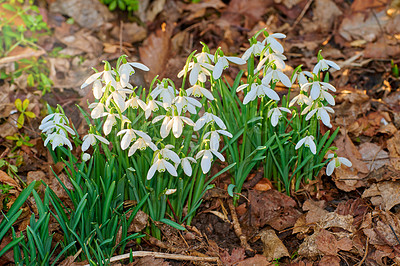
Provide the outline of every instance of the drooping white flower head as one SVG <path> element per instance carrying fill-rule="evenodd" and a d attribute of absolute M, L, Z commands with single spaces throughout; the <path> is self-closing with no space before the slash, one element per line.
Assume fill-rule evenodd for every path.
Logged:
<path fill-rule="evenodd" d="M 172 176 L 176 176 L 178 175 L 176 170 L 174 166 L 169 162 L 162 158 L 157 158 L 154 162 L 152 166 L 150 168 L 147 175 L 147 180 L 150 180 L 154 175 L 157 170 L 159 173 L 163 173 L 166 169 Z"/>
<path fill-rule="evenodd" d="M 292 99 L 289 104 L 289 107 L 293 106 L 296 102 L 301 106 L 301 105 L 305 103 L 305 104 L 310 105 L 312 104 L 312 99 L 310 99 L 307 95 L 300 93 Z"/>
<path fill-rule="evenodd" d="M 287 87 L 290 88 L 292 84 L 291 84 L 290 80 L 281 70 L 277 69 L 270 69 L 268 73 L 266 74 L 262 80 L 262 84 L 269 86 L 271 81 L 274 83 L 279 81 Z"/>
<path fill-rule="evenodd" d="M 332 159 L 328 164 L 326 168 L 326 174 L 329 176 L 333 173 L 334 169 L 340 167 L 342 163 L 347 166 L 351 168 L 352 164 L 347 158 L 341 157 L 337 157 L 336 154 L 328 154 L 328 159 Z"/>
<path fill-rule="evenodd" d="M 64 114 L 56 112 L 47 116 L 43 119 L 39 128 L 42 132 L 42 133 L 46 135 L 46 139 L 44 142 L 44 146 L 47 146 L 48 142 L 52 144 L 53 151 L 56 147 L 66 145 L 72 150 L 72 144 L 68 138 L 68 134 L 75 135 L 74 131 L 69 125 L 69 120 Z"/>
<path fill-rule="evenodd" d="M 131 107 L 133 109 L 138 109 L 139 106 L 145 111 L 147 107 L 145 103 L 138 97 L 140 96 L 131 96 L 131 98 L 126 101 L 125 104 L 125 110 L 122 111 L 124 111 L 129 107 Z"/>
<path fill-rule="evenodd" d="M 130 62 L 123 64 L 121 64 L 118 70 L 118 72 L 120 76 L 120 80 L 122 87 L 124 87 L 128 86 L 129 82 L 129 77 L 135 73 L 134 67 L 140 69 L 144 71 L 149 71 L 149 68 L 143 64 L 139 63 L 132 62 L 128 63 Z"/>
<path fill-rule="evenodd" d="M 323 124 L 330 128 L 332 127 L 331 123 L 330 122 L 330 117 L 328 113 L 328 112 L 333 113 L 334 113 L 334 111 L 331 107 L 321 106 L 311 110 L 312 106 L 313 105 L 310 105 L 306 107 L 301 114 L 303 115 L 307 113 L 306 120 L 308 120 L 315 114 L 317 114 L 317 118 L 320 120 L 322 120 Z"/>
<path fill-rule="evenodd" d="M 222 56 L 217 58 L 219 59 L 218 60 L 214 67 L 213 76 L 214 79 L 218 79 L 221 77 L 222 73 L 223 70 L 228 68 L 229 66 L 228 60 L 229 61 L 239 65 L 242 65 L 246 63 L 246 60 L 243 59 L 238 57 Z"/>
<path fill-rule="evenodd" d="M 178 155 L 178 154 L 171 150 L 172 148 L 173 150 L 174 146 L 169 144 L 167 145 L 165 145 L 165 147 L 163 149 L 159 150 L 156 151 L 154 156 L 158 156 L 159 154 L 164 158 L 168 160 L 170 160 L 176 164 L 178 164 L 182 161 L 181 160 Z"/>
<path fill-rule="evenodd" d="M 196 131 L 200 130 L 202 127 L 210 122 L 214 121 L 220 128 L 225 130 L 226 128 L 226 127 L 224 123 L 220 118 L 215 115 L 211 113 L 205 112 L 203 116 L 199 119 L 197 120 L 195 124 L 194 129 Z"/>
<path fill-rule="evenodd" d="M 181 159 L 181 165 L 184 172 L 187 176 L 191 176 L 192 174 L 192 168 L 190 163 L 197 163 L 197 161 L 192 157 L 185 157 Z"/>
<path fill-rule="evenodd" d="M 158 150 L 157 149 L 156 145 L 150 140 L 146 138 L 138 138 L 132 145 L 129 150 L 128 152 L 128 156 L 132 156 L 137 150 L 137 149 L 141 150 L 145 150 L 148 146 L 149 147 L 154 151 Z"/>
<path fill-rule="evenodd" d="M 90 146 L 94 146 L 96 143 L 96 139 L 103 143 L 107 145 L 109 144 L 109 141 L 103 137 L 99 135 L 95 134 L 88 134 L 83 137 L 82 150 L 84 152 L 89 149 Z"/>
<path fill-rule="evenodd" d="M 294 82 L 295 84 L 296 78 L 300 86 L 302 86 L 307 83 L 309 82 L 308 79 L 309 78 L 313 78 L 313 76 L 311 72 L 307 71 L 302 71 L 294 74 L 291 81 L 292 85 Z"/>
<path fill-rule="evenodd" d="M 255 56 L 260 56 L 261 53 L 265 47 L 266 46 L 262 43 L 258 41 L 256 43 L 251 45 L 245 52 L 242 56 L 242 59 L 246 61 L 249 59 L 252 54 Z"/>
<path fill-rule="evenodd" d="M 281 110 L 282 111 L 290 113 L 291 111 L 288 109 L 284 107 L 277 107 L 275 108 L 270 109 L 268 113 L 268 118 L 269 116 L 271 120 L 271 124 L 275 127 L 278 123 L 279 120 L 282 116 Z"/>
<path fill-rule="evenodd" d="M 325 71 L 329 69 L 329 67 L 331 67 L 337 70 L 340 70 L 340 67 L 334 62 L 329 60 L 321 59 L 315 66 L 313 70 L 313 73 L 317 75 L 319 72 L 320 71 Z"/>
<path fill-rule="evenodd" d="M 199 108 L 203 106 L 202 105 L 199 101 L 191 97 L 187 96 L 179 96 L 175 97 L 172 103 L 173 104 L 176 106 L 178 113 L 183 113 L 187 111 L 191 113 L 192 114 L 197 114 L 196 106 L 197 107 Z"/>
<path fill-rule="evenodd" d="M 208 90 L 199 85 L 195 84 L 197 85 L 194 85 L 188 89 L 187 88 L 186 92 L 188 96 L 192 95 L 195 97 L 203 97 L 203 96 L 207 98 L 208 100 L 213 101 L 214 99 L 214 98 L 211 92 Z"/>
<path fill-rule="evenodd" d="M 72 149 L 72 145 L 70 141 L 67 137 L 67 134 L 62 130 L 58 131 L 56 131 L 48 135 L 45 141 L 44 142 L 44 146 L 48 146 L 46 145 L 50 142 L 52 145 L 52 149 L 55 150 L 55 148 L 60 146 L 67 145 L 71 151 Z"/>
<path fill-rule="evenodd" d="M 106 85 L 111 84 L 115 89 L 116 85 L 116 81 L 114 75 L 114 73 L 110 70 L 105 70 L 100 72 L 99 72 L 92 75 L 81 85 L 81 89 L 82 89 L 99 79 L 101 77 L 103 78 L 101 79 Z M 96 86 L 98 86 L 97 84 Z"/>
<path fill-rule="evenodd" d="M 215 67 L 210 64 L 206 63 L 203 63 L 198 61 L 196 62 L 190 62 L 188 66 L 188 72 L 190 71 L 189 77 L 189 81 L 192 86 L 196 84 L 198 80 L 199 81 L 205 83 L 206 81 L 206 76 L 211 76 L 210 70 L 211 72 L 214 68 Z M 177 74 L 179 78 L 183 76 L 184 75 L 186 66 Z"/>
<path fill-rule="evenodd" d="M 270 99 L 275 100 L 280 100 L 280 98 L 278 94 L 268 86 L 261 84 L 253 83 L 251 86 L 251 90 L 247 93 L 243 101 L 243 104 L 246 104 L 254 100 L 258 97 L 259 98 L 264 97 L 266 94 Z M 243 86 L 242 89 L 244 88 Z"/>
<path fill-rule="evenodd" d="M 316 154 L 316 145 L 314 141 L 314 136 L 310 135 L 303 138 L 299 141 L 295 147 L 296 150 L 300 148 L 300 147 L 304 145 L 305 147 L 309 147 L 310 151 L 314 154 Z"/>
<path fill-rule="evenodd" d="M 131 142 L 137 138 L 136 134 L 137 135 L 144 139 L 148 141 L 151 141 L 151 139 L 149 135 L 139 130 L 131 129 L 123 129 L 117 133 L 117 137 L 118 136 L 124 135 L 121 140 L 121 148 L 122 150 L 126 150 L 129 146 Z"/>
<path fill-rule="evenodd" d="M 285 67 L 286 66 L 284 60 L 288 59 L 283 54 L 277 53 L 269 53 L 260 61 L 255 70 L 255 73 L 259 72 L 260 70 L 264 69 L 265 65 L 268 59 L 268 62 L 273 62 L 277 69 L 279 69 L 283 70 Z"/>
<path fill-rule="evenodd" d="M 269 34 L 268 37 L 265 38 L 262 43 L 265 47 L 268 43 L 269 44 L 271 49 L 275 52 L 283 54 L 284 53 L 284 49 L 283 46 L 275 39 L 281 39 L 286 38 L 286 35 L 281 33 L 272 33 L 274 34 Z"/>
<path fill-rule="evenodd" d="M 321 91 L 326 91 L 330 90 L 334 92 L 336 92 L 336 88 L 330 84 L 326 82 L 315 81 L 313 82 L 306 83 L 301 86 L 301 90 L 308 92 L 306 91 L 308 91 L 310 86 L 311 86 L 311 90 L 310 95 L 313 100 L 315 100 L 319 98 L 321 94 Z"/>
<path fill-rule="evenodd" d="M 161 107 L 162 105 L 162 103 L 158 101 L 152 99 L 147 103 L 145 111 L 145 115 L 146 119 L 148 119 L 152 113 L 158 111 L 160 105 Z"/>
<path fill-rule="evenodd" d="M 154 99 L 155 99 L 159 96 L 159 100 L 163 102 L 163 105 L 164 107 L 169 106 L 173 103 L 172 102 L 176 95 L 174 88 L 166 83 L 159 83 L 156 87 L 150 94 L 150 96 Z"/>

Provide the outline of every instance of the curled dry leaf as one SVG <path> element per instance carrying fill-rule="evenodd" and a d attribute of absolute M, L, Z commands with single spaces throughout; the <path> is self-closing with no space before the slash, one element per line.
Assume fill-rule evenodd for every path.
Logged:
<path fill-rule="evenodd" d="M 14 187 L 15 188 L 20 191 L 22 191 L 22 190 L 18 183 L 6 173 L 4 171 L 0 170 L 0 183 L 7 184 Z"/>
<path fill-rule="evenodd" d="M 383 208 L 388 211 L 394 207 L 395 205 L 400 204 L 400 181 L 385 181 L 378 183 L 372 184 L 370 188 L 366 189 L 362 195 L 363 198 L 369 198 L 374 206 L 379 206 Z"/>
<path fill-rule="evenodd" d="M 287 249 L 280 239 L 279 239 L 274 230 L 270 229 L 265 229 L 259 234 L 263 243 L 263 254 L 269 261 L 283 257 L 289 257 L 290 255 Z"/>

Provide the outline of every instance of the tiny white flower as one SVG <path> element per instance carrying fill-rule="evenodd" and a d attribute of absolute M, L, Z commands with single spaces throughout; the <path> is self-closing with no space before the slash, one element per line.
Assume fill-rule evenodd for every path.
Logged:
<path fill-rule="evenodd" d="M 176 106 L 178 113 L 182 113 L 186 111 L 190 112 L 192 114 L 197 114 L 196 106 L 197 107 L 199 108 L 202 107 L 201 103 L 197 100 L 191 97 L 185 96 L 176 96 L 172 103 Z"/>
<path fill-rule="evenodd" d="M 147 120 L 149 116 L 150 118 L 151 113 L 154 112 L 158 111 L 160 105 L 161 107 L 162 103 L 158 101 L 154 100 L 151 100 L 147 103 L 145 111 L 145 116 Z"/>
<path fill-rule="evenodd" d="M 150 140 L 146 138 L 138 138 L 130 148 L 128 152 L 128 156 L 132 156 L 137 150 L 137 149 L 141 150 L 145 150 L 148 146 L 149 147 L 154 151 L 158 150 L 157 149 L 156 145 Z"/>
<path fill-rule="evenodd" d="M 250 48 L 248 48 L 242 56 L 242 59 L 247 61 L 253 53 L 254 56 L 260 56 L 261 53 L 265 47 L 266 46 L 262 43 L 258 41 L 256 41 L 258 42 L 250 46 Z"/>
<path fill-rule="evenodd" d="M 272 34 L 271 34 L 267 37 L 266 37 L 262 43 L 264 46 L 268 44 L 269 44 L 271 49 L 274 51 L 282 54 L 284 52 L 284 48 L 283 47 L 276 39 L 279 39 L 286 38 L 286 35 L 281 33 L 274 33 Z"/>
<path fill-rule="evenodd" d="M 46 145 L 50 142 L 52 144 L 52 148 L 54 151 L 56 147 L 66 145 L 68 146 L 71 151 L 73 149 L 70 141 L 67 137 L 66 133 L 62 130 L 54 132 L 50 134 L 49 134 L 44 142 L 44 146 L 48 146 Z"/>
<path fill-rule="evenodd" d="M 124 135 L 121 140 L 121 149 L 123 150 L 127 149 L 132 141 L 132 140 L 136 139 L 136 135 L 140 136 L 140 137 L 149 141 L 151 141 L 151 140 L 150 136 L 143 132 L 139 130 L 131 129 L 123 129 L 117 133 L 117 136 Z"/>
<path fill-rule="evenodd" d="M 311 86 L 311 90 L 310 95 L 313 100 L 315 100 L 319 98 L 322 90 L 328 91 L 328 89 L 334 92 L 336 92 L 336 88 L 330 84 L 325 82 L 315 81 L 314 82 L 306 83 L 301 86 L 301 90 L 308 92 L 309 87 Z"/>
<path fill-rule="evenodd" d="M 159 98 L 162 102 L 166 104 L 166 106 L 170 106 L 172 104 L 172 100 L 176 97 L 175 92 L 172 86 L 168 85 L 166 88 L 163 83 L 161 83 L 156 86 L 156 88 L 150 93 L 150 97 L 151 95 L 153 99 L 156 99 L 159 95 Z"/>
<path fill-rule="evenodd" d="M 175 114 L 169 122 L 167 126 L 170 129 L 172 129 L 173 135 L 176 137 L 174 138 L 179 138 L 181 135 L 183 131 L 183 122 L 191 126 L 195 126 L 195 124 L 191 119 L 184 116 L 176 115 Z M 168 132 L 169 134 L 169 129 Z"/>
<path fill-rule="evenodd" d="M 110 105 L 111 99 L 113 99 L 118 108 L 122 111 L 125 110 L 125 104 L 126 94 L 129 94 L 133 92 L 132 90 L 128 89 L 123 89 L 119 82 L 116 85 L 115 90 L 111 92 L 111 93 L 107 99 L 106 102 L 106 106 L 109 107 Z"/>
<path fill-rule="evenodd" d="M 308 83 L 308 78 L 313 78 L 313 74 L 308 71 L 300 71 L 302 72 L 297 72 L 297 73 L 293 75 L 291 82 L 295 84 L 296 78 L 300 86 L 302 86 L 307 83 Z"/>
<path fill-rule="evenodd" d="M 210 70 L 211 72 L 215 66 L 213 66 L 207 63 L 203 63 L 199 62 L 195 63 L 196 62 L 190 62 L 188 67 L 188 71 L 190 71 L 189 77 L 189 81 L 192 86 L 196 84 L 198 80 L 199 81 L 205 83 L 206 81 L 206 76 L 211 76 Z M 179 78 L 183 76 L 185 72 L 185 65 L 184 69 L 179 72 L 178 75 Z"/>
<path fill-rule="evenodd" d="M 326 174 L 329 176 L 333 173 L 334 169 L 340 167 L 342 163 L 347 166 L 351 168 L 352 164 L 347 158 L 342 157 L 338 157 L 333 154 L 328 154 L 328 159 L 332 159 L 328 164 L 326 168 Z"/>
<path fill-rule="evenodd" d="M 206 52 L 202 52 L 195 55 L 195 56 L 198 62 L 203 63 L 214 63 L 214 55 L 211 54 Z"/>
<path fill-rule="evenodd" d="M 186 92 L 188 96 L 192 95 L 195 97 L 205 97 L 211 101 L 215 100 L 211 92 L 208 90 L 199 85 L 195 85 L 186 90 Z"/>
<path fill-rule="evenodd" d="M 266 94 L 270 99 L 275 100 L 280 100 L 279 95 L 273 90 L 270 87 L 263 84 L 260 85 L 256 83 L 253 83 L 251 86 L 251 90 L 247 93 L 243 101 L 243 104 L 246 104 L 256 99 L 256 97 L 259 97 L 260 98 L 265 96 Z"/>
<path fill-rule="evenodd" d="M 312 103 L 312 101 L 307 95 L 300 93 L 298 95 L 293 98 L 289 104 L 289 107 L 293 106 L 296 102 L 301 106 L 302 104 L 306 103 L 307 105 L 311 105 Z"/>
<path fill-rule="evenodd" d="M 191 176 L 192 174 L 192 168 L 190 164 L 192 161 L 192 163 L 196 163 L 197 161 L 192 157 L 186 157 L 181 159 L 181 165 L 184 172 L 187 176 Z"/>
<path fill-rule="evenodd" d="M 171 120 L 171 116 L 165 115 L 160 115 L 156 117 L 152 120 L 152 122 L 153 124 L 163 119 L 163 121 L 160 128 L 160 134 L 163 139 L 167 137 L 169 135 L 171 128 L 169 125 L 169 123 Z"/>
<path fill-rule="evenodd" d="M 128 86 L 130 74 L 131 75 L 135 73 L 135 71 L 133 67 L 138 68 L 144 71 L 149 71 L 149 68 L 146 66 L 144 64 L 131 62 L 132 63 L 121 64 L 119 68 L 118 72 L 120 76 L 120 81 L 122 86 L 124 87 Z"/>
<path fill-rule="evenodd" d="M 330 117 L 328 113 L 328 112 L 333 113 L 334 113 L 334 110 L 330 107 L 322 106 L 314 109 L 309 112 L 306 117 L 306 120 L 309 120 L 313 115 L 317 113 L 317 118 L 320 120 L 322 120 L 323 124 L 330 128 L 333 126 L 330 123 Z M 311 109 L 311 105 L 309 106 L 308 106 L 303 110 L 302 115 L 306 113 Z"/>
<path fill-rule="evenodd" d="M 212 121 L 213 121 L 222 129 L 226 129 L 226 127 L 224 123 L 220 118 L 215 115 L 214 115 L 211 113 L 205 112 L 203 116 L 199 119 L 197 120 L 195 124 L 194 129 L 196 131 L 200 130 L 203 126 Z"/>
<path fill-rule="evenodd" d="M 245 64 L 246 62 L 244 59 L 236 57 L 222 56 L 217 58 L 219 59 L 218 60 L 214 67 L 213 76 L 214 79 L 219 79 L 221 76 L 223 70 L 228 68 L 229 66 L 229 65 L 228 61 L 232 62 L 236 64 L 241 65 Z"/>
<path fill-rule="evenodd" d="M 329 67 L 331 67 L 337 70 L 340 70 L 340 67 L 334 62 L 329 60 L 321 59 L 315 66 L 313 70 L 313 73 L 317 75 L 319 72 L 320 71 L 325 71 L 329 69 Z"/>
<path fill-rule="evenodd" d="M 199 151 L 196 156 L 196 158 L 197 160 L 202 157 L 201 163 L 201 167 L 204 174 L 208 173 L 211 167 L 211 163 L 213 160 L 213 155 L 214 155 L 219 159 L 224 162 L 225 160 L 225 159 L 222 154 L 217 151 L 217 150 L 210 147 L 210 149 L 204 150 Z"/>
<path fill-rule="evenodd" d="M 100 99 L 102 97 L 104 90 L 104 89 L 103 85 L 99 79 L 98 78 L 95 82 L 94 80 L 93 87 L 93 92 L 94 96 L 96 99 Z"/>
<path fill-rule="evenodd" d="M 150 168 L 147 175 L 147 180 L 150 180 L 154 175 L 157 170 L 159 173 L 163 173 L 166 169 L 172 176 L 177 176 L 177 174 L 176 170 L 173 165 L 164 159 L 160 158 L 157 158 L 154 162 L 152 166 Z"/>
<path fill-rule="evenodd" d="M 174 151 L 170 150 L 175 146 L 168 144 L 163 149 L 159 150 L 156 151 L 154 156 L 156 156 L 159 154 L 164 158 L 168 160 L 170 160 L 177 164 L 178 164 L 182 161 L 181 160 L 178 155 Z"/>
<path fill-rule="evenodd" d="M 309 147 L 312 153 L 315 154 L 316 154 L 316 145 L 314 141 L 314 136 L 310 135 L 303 138 L 299 141 L 295 147 L 296 151 L 298 149 L 304 144 L 305 147 Z"/>
<path fill-rule="evenodd" d="M 173 194 L 178 190 L 176 189 L 167 189 L 165 193 L 165 195 L 169 195 Z"/>
<path fill-rule="evenodd" d="M 111 84 L 115 89 L 116 85 L 116 81 L 111 70 L 104 70 L 104 71 L 96 73 L 92 75 L 81 85 L 81 89 L 82 89 L 99 79 L 102 75 L 102 80 L 106 85 Z"/>
<path fill-rule="evenodd" d="M 94 146 L 96 143 L 96 139 L 97 139 L 101 142 L 107 145 L 109 144 L 109 141 L 103 137 L 95 134 L 88 134 L 83 137 L 82 150 L 84 153 L 90 146 Z"/>
<path fill-rule="evenodd" d="M 277 108 L 272 108 L 268 113 L 268 118 L 269 116 L 271 120 L 271 124 L 275 127 L 278 123 L 279 120 L 282 115 L 281 111 L 288 112 L 290 113 L 291 111 L 288 109 L 284 107 L 275 107 Z"/>
<path fill-rule="evenodd" d="M 116 123 L 116 118 L 117 114 L 105 113 L 104 112 L 104 116 L 107 115 L 107 118 L 105 122 L 104 123 L 103 127 L 103 131 L 106 136 L 110 133 L 113 127 Z"/>
<path fill-rule="evenodd" d="M 86 162 L 87 161 L 91 158 L 91 155 L 87 153 L 83 153 L 82 156 L 82 161 Z"/>
<path fill-rule="evenodd" d="M 231 138 L 234 136 L 229 132 L 224 130 L 213 130 L 215 131 L 210 131 L 205 134 L 204 137 L 204 138 L 208 138 L 211 134 L 210 141 L 211 143 L 218 142 L 219 142 L 220 138 L 220 135 L 218 134 L 224 135 Z"/>
<path fill-rule="evenodd" d="M 285 64 L 283 60 L 286 60 L 286 58 L 283 54 L 277 53 L 271 53 L 267 55 L 260 61 L 255 70 L 255 74 L 256 73 L 261 70 L 265 67 L 265 63 L 268 59 L 268 62 L 273 62 L 275 65 L 277 69 L 281 69 L 281 70 L 285 68 Z"/>
<path fill-rule="evenodd" d="M 99 102 L 97 103 L 93 103 L 89 105 L 89 108 L 93 108 L 91 113 L 91 117 L 94 119 L 96 119 L 104 116 L 105 112 L 105 107 L 103 103 Z"/>
<path fill-rule="evenodd" d="M 138 97 L 140 96 L 131 96 L 131 98 L 126 101 L 125 104 L 125 110 L 122 111 L 125 111 L 126 109 L 126 108 L 130 107 L 134 109 L 138 109 L 139 106 L 145 111 L 147 107 L 145 103 Z"/>
<path fill-rule="evenodd" d="M 265 76 L 262 80 L 262 84 L 269 86 L 271 81 L 274 83 L 279 81 L 287 87 L 289 88 L 291 87 L 291 83 L 290 80 L 281 70 L 277 69 L 275 70 L 270 70 Z"/>

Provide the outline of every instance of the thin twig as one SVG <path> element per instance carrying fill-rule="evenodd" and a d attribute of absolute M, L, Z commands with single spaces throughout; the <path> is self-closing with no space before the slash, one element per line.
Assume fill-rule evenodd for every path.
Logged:
<path fill-rule="evenodd" d="M 141 251 L 136 251 L 129 253 L 125 254 L 116 256 L 110 258 L 109 262 L 113 262 L 121 260 L 130 258 L 131 257 L 145 257 L 150 256 L 156 258 L 168 259 L 177 260 L 196 261 L 205 262 L 218 262 L 220 258 L 216 257 L 201 257 L 184 255 L 176 254 L 163 253 L 159 252 Z M 89 264 L 88 264 L 84 266 L 89 266 Z"/>
<path fill-rule="evenodd" d="M 239 237 L 241 244 L 241 246 L 247 250 L 254 252 L 253 250 L 248 243 L 246 237 L 242 232 L 238 219 L 235 208 L 232 202 L 233 201 L 228 200 L 228 205 L 231 212 L 233 227 L 234 225 L 234 230 L 235 234 Z"/>
<path fill-rule="evenodd" d="M 294 29 L 304 16 L 307 11 L 311 5 L 313 1 L 314 0 L 309 0 L 304 7 L 302 11 L 294 23 L 291 28 Z"/>
<path fill-rule="evenodd" d="M 365 253 L 362 259 L 357 265 L 357 266 L 361 266 L 364 262 L 366 258 L 368 253 L 369 241 L 369 236 L 367 236 L 366 245 Z"/>

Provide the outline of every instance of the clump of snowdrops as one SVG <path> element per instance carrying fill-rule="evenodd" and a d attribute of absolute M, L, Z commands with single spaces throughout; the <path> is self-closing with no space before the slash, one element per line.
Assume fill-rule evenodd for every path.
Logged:
<path fill-rule="evenodd" d="M 286 59 L 282 45 L 276 40 L 286 37 L 281 33 L 269 34 L 265 31 L 259 31 L 250 41 L 250 47 L 241 57 L 225 56 L 220 48 L 213 55 L 204 43 L 201 53 L 193 52 L 188 58 L 186 64 L 178 76 L 182 78 L 182 83 L 179 87 L 171 80 L 154 78 L 149 88 L 135 87 L 129 82 L 136 70 L 149 71 L 147 67 L 140 63 L 128 62 L 126 56 L 121 56 L 113 69 L 108 62 L 104 62 L 104 70 L 94 74 L 85 81 L 81 88 L 91 85 L 96 101 L 90 104 L 90 115 L 82 111 L 90 128 L 88 133 L 80 140 L 60 107 L 52 114 L 44 118 L 40 127 L 46 137 L 45 144 L 53 150 L 64 145 L 72 149 L 71 137 L 82 150 L 82 163 L 86 165 L 78 171 L 95 170 L 87 177 L 99 183 L 104 183 L 108 176 L 101 176 L 101 162 L 113 161 L 112 174 L 118 178 L 115 196 L 141 203 L 141 209 L 150 215 L 153 235 L 160 237 L 157 222 L 162 222 L 183 230 L 183 223 L 189 224 L 201 203 L 203 194 L 212 187 L 212 181 L 225 171 L 229 171 L 232 183 L 227 189 L 236 202 L 241 192 L 242 186 L 249 173 L 259 167 L 263 167 L 266 178 L 274 180 L 279 188 L 287 192 L 300 187 L 301 183 L 313 179 L 326 164 L 328 176 L 342 163 L 351 167 L 350 161 L 333 153 L 326 156 L 327 151 L 337 149 L 331 145 L 338 131 L 320 134 L 321 123 L 331 128 L 329 112 L 333 114 L 334 97 L 329 93 L 336 89 L 328 83 L 329 76 L 327 70 L 331 67 L 339 69 L 338 65 L 318 55 L 319 62 L 311 72 L 302 71 L 301 66 L 297 67 L 290 78 L 283 73 Z M 247 65 L 247 71 L 240 71 L 232 86 L 224 80 L 222 72 L 232 64 Z M 222 170 L 210 178 L 210 170 L 216 160 L 226 162 Z M 275 90 L 277 85 L 289 88 L 287 96 L 281 98 Z M 289 102 L 290 94 L 295 91 L 298 95 Z M 262 32 L 265 37 L 263 41 L 257 41 Z M 71 154 L 65 148 L 63 154 Z"/>

